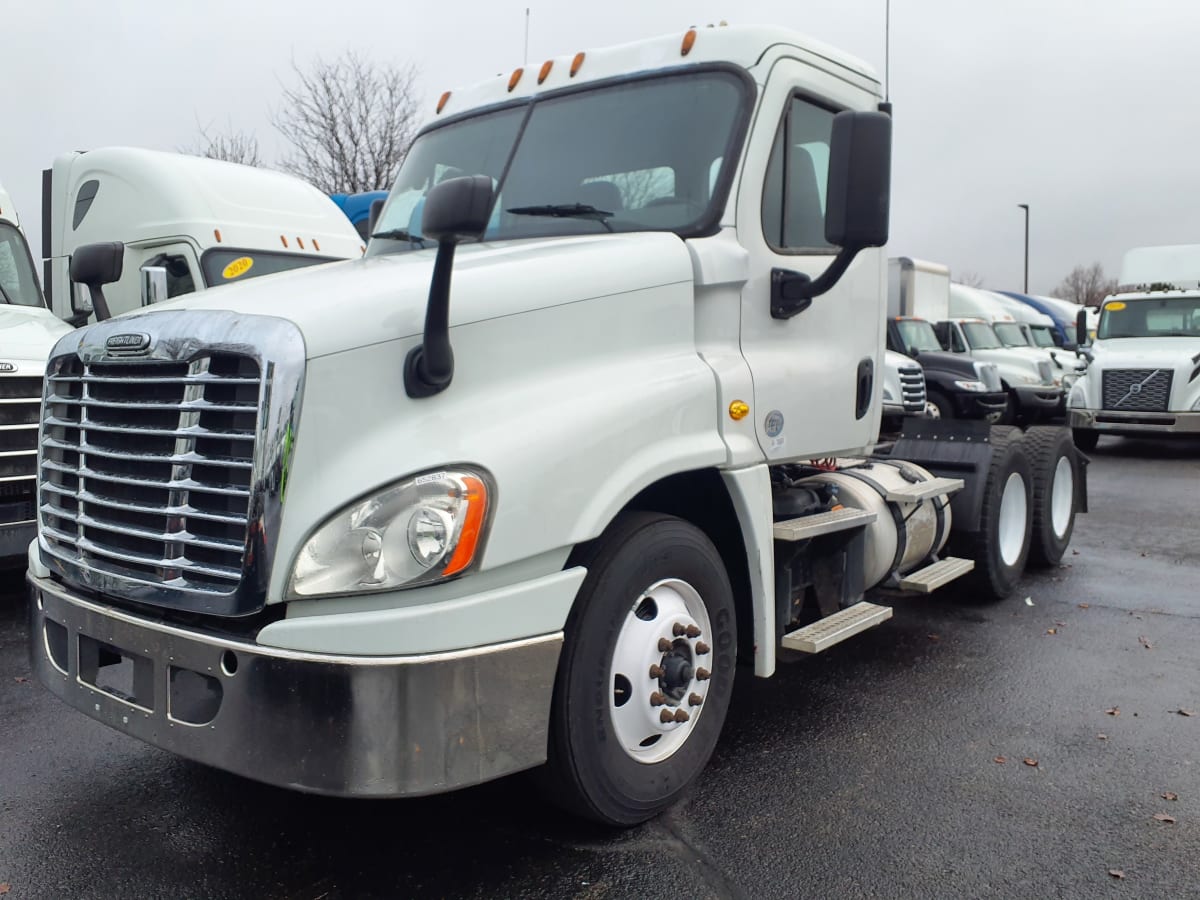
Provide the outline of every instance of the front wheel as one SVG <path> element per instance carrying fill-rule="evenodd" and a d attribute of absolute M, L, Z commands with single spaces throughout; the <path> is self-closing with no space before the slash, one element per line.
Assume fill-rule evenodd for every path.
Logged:
<path fill-rule="evenodd" d="M 610 527 L 582 561 L 589 571 L 568 621 L 551 710 L 549 757 L 546 773 L 550 799 L 580 815 L 607 825 L 628 826 L 647 820 L 672 805 L 703 770 L 716 744 L 731 696 L 736 660 L 736 618 L 731 587 L 719 553 L 704 533 L 684 520 L 659 514 L 635 513 L 622 516 Z"/>
<path fill-rule="evenodd" d="M 952 419 L 956 418 L 953 405 L 949 398 L 937 391 L 931 391 L 927 392 L 926 413 L 927 417 L 939 419 Z"/>

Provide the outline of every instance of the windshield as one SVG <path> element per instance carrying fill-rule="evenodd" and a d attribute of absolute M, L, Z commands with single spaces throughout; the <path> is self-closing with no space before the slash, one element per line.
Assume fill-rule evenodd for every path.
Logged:
<path fill-rule="evenodd" d="M 961 323 L 961 327 L 970 349 L 975 350 L 1001 349 L 1002 345 L 989 324 L 978 322 Z"/>
<path fill-rule="evenodd" d="M 493 241 L 537 236 L 659 230 L 691 235 L 715 226 L 731 176 L 731 159 L 747 114 L 746 86 L 733 72 L 709 70 L 668 75 L 559 94 L 455 121 L 420 135 L 407 156 L 377 224 L 367 254 L 396 253 L 431 246 L 420 231 L 424 197 L 431 187 L 451 177 L 482 174 L 491 177 L 498 194 L 484 239 Z"/>
<path fill-rule="evenodd" d="M 1052 330 L 1049 326 L 1039 325 L 1032 325 L 1031 328 L 1035 346 L 1042 348 L 1054 348 L 1057 346 L 1055 343 Z"/>
<path fill-rule="evenodd" d="M 1029 347 L 1029 343 L 1019 324 L 1014 322 L 1001 322 L 992 324 L 996 335 L 1006 347 Z"/>
<path fill-rule="evenodd" d="M 206 250 L 202 257 L 201 266 L 206 286 L 212 287 L 252 278 L 335 261 L 335 257 L 330 257 L 228 248 Z"/>
<path fill-rule="evenodd" d="M 26 306 L 45 306 L 34 272 L 32 262 L 24 236 L 16 227 L 7 222 L 0 222 L 0 302 Z"/>
<path fill-rule="evenodd" d="M 1200 337 L 1200 297 L 1193 296 L 1134 300 L 1130 301 L 1110 301 L 1102 308 L 1096 338 L 1101 339 L 1180 336 Z"/>
<path fill-rule="evenodd" d="M 903 352 L 922 351 L 941 351 L 942 349 L 931 324 L 927 321 L 910 319 L 906 320 L 898 320 L 897 325 L 903 345 Z"/>

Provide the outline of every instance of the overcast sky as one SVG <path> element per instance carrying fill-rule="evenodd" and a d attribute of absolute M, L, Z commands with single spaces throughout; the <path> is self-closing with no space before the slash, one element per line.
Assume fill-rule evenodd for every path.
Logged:
<path fill-rule="evenodd" d="M 1200 4 L 1188 0 L 892 0 L 891 91 L 896 116 L 891 253 L 942 261 L 955 273 L 976 272 L 991 289 L 1021 289 L 1024 216 L 1017 203 L 1031 205 L 1030 288 L 1046 293 L 1076 264 L 1100 260 L 1113 275 L 1131 245 L 1200 242 L 1200 125 L 1195 48 L 1200 32 Z M 3 15 L 4 90 L 0 134 L 0 180 L 14 196 L 36 257 L 40 248 L 40 173 L 59 152 L 119 144 L 174 150 L 196 140 L 197 123 L 256 132 L 269 162 L 281 151 L 268 117 L 291 64 L 354 47 L 373 60 L 415 63 L 429 112 L 441 91 L 509 70 L 523 61 L 525 9 L 531 7 L 530 61 L 728 19 L 733 24 L 783 24 L 856 54 L 884 72 L 884 0 L 803 2 L 644 0 L 477 2 L 206 0 L 11 0 Z"/>

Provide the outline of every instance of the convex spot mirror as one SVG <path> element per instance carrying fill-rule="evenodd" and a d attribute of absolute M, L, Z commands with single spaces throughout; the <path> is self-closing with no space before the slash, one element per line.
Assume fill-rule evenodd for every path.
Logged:
<path fill-rule="evenodd" d="M 164 266 L 153 266 L 147 265 L 140 268 L 140 275 L 141 305 L 146 306 L 168 300 L 168 269 Z"/>

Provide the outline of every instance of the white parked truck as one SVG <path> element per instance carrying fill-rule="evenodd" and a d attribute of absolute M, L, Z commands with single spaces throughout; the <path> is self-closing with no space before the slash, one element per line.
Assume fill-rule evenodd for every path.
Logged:
<path fill-rule="evenodd" d="M 674 802 L 703 769 L 721 731 L 739 660 L 763 678 L 773 675 L 782 649 L 814 654 L 892 616 L 878 591 L 928 592 L 964 574 L 979 599 L 1009 595 L 1028 562 L 1060 558 L 1084 492 L 1079 456 L 1065 428 L 1020 430 L 915 419 L 884 456 L 873 454 L 879 421 L 892 123 L 875 75 L 858 60 L 780 28 L 699 30 L 563 57 L 444 95 L 403 164 L 364 258 L 202 293 L 92 326 L 61 340 L 50 361 L 43 415 L 39 540 L 30 548 L 31 650 L 38 679 L 82 713 L 163 748 L 253 778 L 316 793 L 390 797 L 440 792 L 544 765 L 550 796 L 583 815 L 616 825 L 642 821 Z M 78 279 L 103 284 L 112 261 L 98 250 L 76 260 Z"/>
<path fill-rule="evenodd" d="M 1068 416 L 1079 448 L 1093 450 L 1102 434 L 1155 436 L 1179 434 L 1200 435 L 1200 244 L 1139 248 L 1125 254 L 1118 292 L 1103 301 L 1092 343 L 1081 350 L 1088 362 L 1084 375 L 1073 385 L 1068 402 Z M 1082 310 L 1077 326 L 1079 344 L 1086 342 L 1091 326 Z"/>
<path fill-rule="evenodd" d="M 36 488 L 39 416 L 45 360 L 58 339 L 71 329 L 46 309 L 28 245 L 10 195 L 0 185 L 0 566 L 23 565 L 28 547 L 36 532 Z"/>
<path fill-rule="evenodd" d="M 925 379 L 922 367 L 918 362 L 898 352 L 885 349 L 882 371 L 882 384 L 881 405 L 882 415 L 881 428 L 883 432 L 899 430 L 907 416 L 925 416 L 927 399 Z"/>
<path fill-rule="evenodd" d="M 285 173 L 194 156 L 129 147 L 110 147 L 60 155 L 43 174 L 43 233 L 44 277 L 50 306 L 58 316 L 77 325 L 96 318 L 90 292 L 70 283 L 70 263 L 75 250 L 88 244 L 118 242 L 124 245 L 121 276 L 102 293 L 108 314 L 115 315 L 195 291 L 316 264 L 361 256 L 363 244 L 356 230 L 332 200 L 311 185 Z"/>

